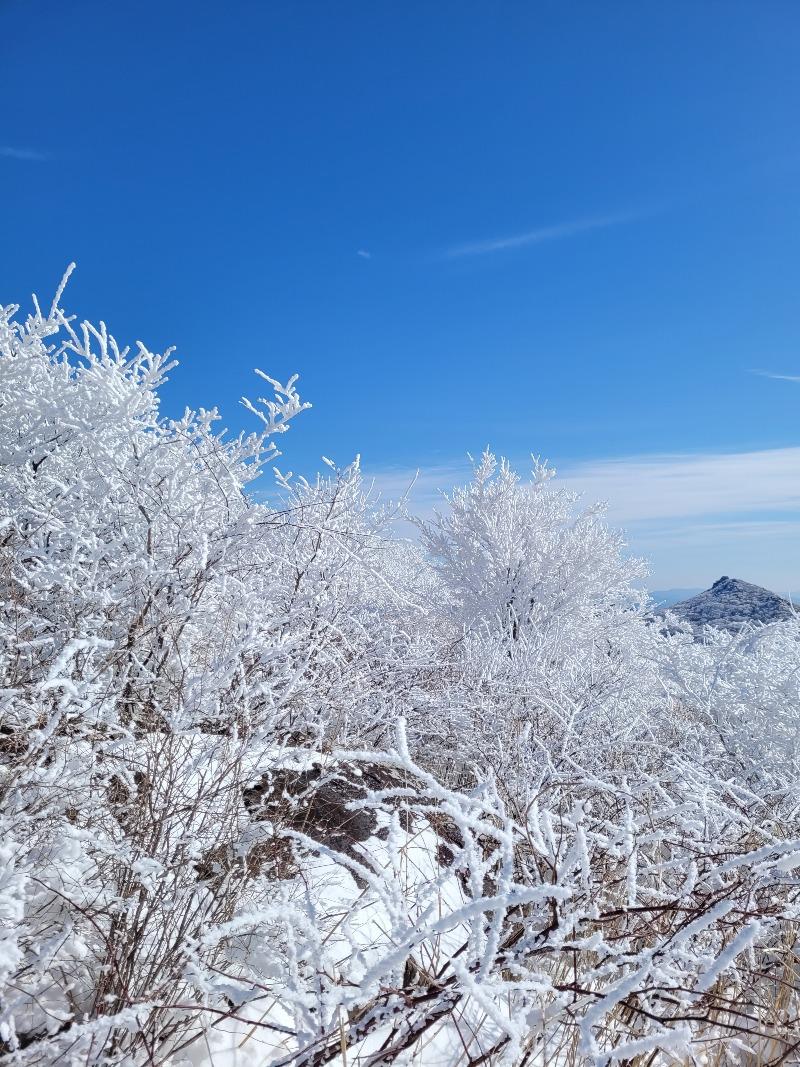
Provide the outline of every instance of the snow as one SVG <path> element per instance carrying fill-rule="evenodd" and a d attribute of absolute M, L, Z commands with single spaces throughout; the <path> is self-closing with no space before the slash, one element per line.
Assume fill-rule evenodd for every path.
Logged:
<path fill-rule="evenodd" d="M 231 438 L 218 431 L 214 409 L 161 417 L 158 390 L 175 363 L 170 354 L 120 348 L 104 326 L 77 324 L 60 310 L 61 290 L 49 314 L 0 311 L 0 946 L 0 1053 L 17 1067 L 60 1065 L 287 1067 L 490 1064 L 599 1065 L 646 1055 L 651 1063 L 706 1062 L 749 1046 L 767 1062 L 790 1054 L 799 1002 L 790 982 L 799 913 L 800 813 L 800 624 L 795 616 L 733 632 L 652 626 L 639 584 L 643 568 L 594 506 L 586 508 L 537 460 L 527 481 L 487 451 L 432 521 L 417 520 L 419 542 L 401 541 L 393 531 L 399 505 L 381 501 L 363 481 L 358 460 L 312 481 L 277 475 L 278 502 L 259 503 L 249 489 L 277 458 L 275 441 L 306 408 L 294 377 L 251 405 L 260 432 Z"/>

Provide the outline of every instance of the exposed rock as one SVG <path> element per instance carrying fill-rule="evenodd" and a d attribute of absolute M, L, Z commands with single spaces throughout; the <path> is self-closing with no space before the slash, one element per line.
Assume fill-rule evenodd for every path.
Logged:
<path fill-rule="evenodd" d="M 358 857 L 355 845 L 368 839 L 375 831 L 376 821 L 373 813 L 362 808 L 351 809 L 349 805 L 364 798 L 368 787 L 380 787 L 381 781 L 365 781 L 363 774 L 355 779 L 344 766 L 325 773 L 317 766 L 305 771 L 287 770 L 265 777 L 244 793 L 244 802 L 251 812 L 280 820 L 289 827 L 299 831 L 335 850 Z"/>

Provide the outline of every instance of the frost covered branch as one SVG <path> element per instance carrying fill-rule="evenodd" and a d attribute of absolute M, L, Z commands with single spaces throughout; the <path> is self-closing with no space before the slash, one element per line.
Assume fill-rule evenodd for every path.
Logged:
<path fill-rule="evenodd" d="M 527 483 L 488 452 L 413 543 L 395 535 L 394 514 L 363 482 L 358 461 L 310 481 L 277 475 L 278 504 L 258 503 L 246 490 L 276 452 L 273 441 L 305 407 L 291 380 L 246 409 L 260 420 L 260 432 L 227 439 L 214 408 L 163 417 L 157 392 L 175 365 L 172 355 L 119 347 L 104 325 L 78 324 L 61 309 L 63 284 L 48 314 L 0 311 L 0 1062 L 18 1065 L 103 1064 L 214 1067 L 430 1064 L 435 1065 L 789 1063 L 797 1055 L 800 1005 L 797 946 L 800 894 L 798 620 L 740 633 L 696 635 L 652 624 L 639 582 L 643 570 L 596 508 L 582 509 L 541 463 Z"/>

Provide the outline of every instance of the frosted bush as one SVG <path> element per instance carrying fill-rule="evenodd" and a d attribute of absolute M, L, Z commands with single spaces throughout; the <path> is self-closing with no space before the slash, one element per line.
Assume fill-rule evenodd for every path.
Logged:
<path fill-rule="evenodd" d="M 275 442 L 304 408 L 293 379 L 247 406 L 259 432 L 228 437 L 214 409 L 163 417 L 158 390 L 175 365 L 170 355 L 119 348 L 104 326 L 78 325 L 60 309 L 61 289 L 48 313 L 0 311 L 0 1059 L 10 1064 L 245 1065 L 645 1063 L 702 1062 L 791 1062 L 798 1024 L 796 944 L 800 842 L 797 796 L 797 628 L 794 622 L 734 636 L 664 634 L 647 619 L 640 564 L 627 559 L 622 539 L 537 464 L 528 483 L 488 453 L 413 544 L 393 534 L 393 512 L 364 483 L 358 462 L 311 481 L 279 476 L 272 505 L 257 501 L 249 486 L 278 457 Z"/>

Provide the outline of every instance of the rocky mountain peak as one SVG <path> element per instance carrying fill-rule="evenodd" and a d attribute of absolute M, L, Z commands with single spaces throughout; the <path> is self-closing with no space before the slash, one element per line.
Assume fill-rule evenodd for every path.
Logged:
<path fill-rule="evenodd" d="M 748 624 L 765 624 L 790 618 L 794 613 L 792 605 L 789 601 L 762 587 L 742 580 L 724 575 L 714 582 L 710 588 L 699 594 L 671 606 L 670 610 L 696 628 L 708 625 L 732 631 Z"/>

